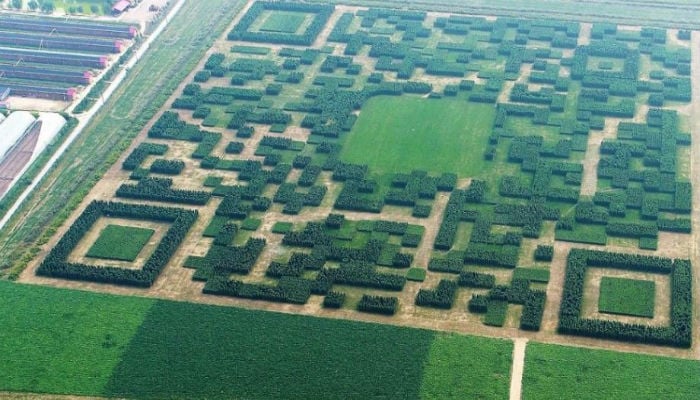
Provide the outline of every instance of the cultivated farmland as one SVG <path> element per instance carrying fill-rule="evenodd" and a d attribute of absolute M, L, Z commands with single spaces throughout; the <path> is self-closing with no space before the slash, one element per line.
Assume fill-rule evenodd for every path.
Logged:
<path fill-rule="evenodd" d="M 691 53 L 689 32 L 548 20 L 523 20 L 305 4 L 253 2 L 224 38 L 217 42 L 160 113 L 91 192 L 22 279 L 68 285 L 53 278 L 146 287 L 151 295 L 362 319 L 469 332 L 563 340 L 561 334 L 582 336 L 599 346 L 619 346 L 614 340 L 686 348 L 692 346 L 691 282 L 693 278 L 690 246 L 692 195 L 688 166 Z M 125 238 L 98 233 L 108 216 L 111 224 L 129 227 L 135 221 L 172 224 L 150 248 L 128 244 L 143 262 L 135 266 L 83 263 L 84 257 L 127 260 L 126 256 L 89 251 L 106 246 L 101 242 L 125 243 Z M 612 276 L 620 282 L 652 282 L 639 307 L 626 307 L 625 285 L 608 285 Z M 658 347 L 659 352 L 684 352 Z"/>
<path fill-rule="evenodd" d="M 130 298 L 3 284 L 1 363 L 12 367 L 0 379 L 0 390 L 147 398 L 313 398 L 506 398 L 511 379 L 510 396 L 527 398 L 620 398 L 632 393 L 651 399 L 670 393 L 685 399 L 697 392 L 698 338 L 695 291 L 698 282 L 696 165 L 699 104 L 696 97 L 699 37 L 692 31 L 647 26 L 578 22 L 578 17 L 524 19 L 431 12 L 446 5 L 436 0 L 416 4 L 431 11 L 304 3 L 216 2 L 226 16 L 214 15 L 203 2 L 188 2 L 163 37 L 165 45 L 152 49 L 131 72 L 126 85 L 72 149 L 2 236 L 2 268 L 11 266 L 21 282 L 148 297 Z M 673 356 L 687 360 L 556 346 L 552 343 Z M 26 331 L 39 350 L 21 353 Z M 447 332 L 511 338 L 516 342 L 464 336 Z M 208 26 L 186 23 L 212 13 Z M 107 320 L 123 314 L 129 316 L 120 327 Z M 619 6 L 605 4 L 601 14 Z"/>

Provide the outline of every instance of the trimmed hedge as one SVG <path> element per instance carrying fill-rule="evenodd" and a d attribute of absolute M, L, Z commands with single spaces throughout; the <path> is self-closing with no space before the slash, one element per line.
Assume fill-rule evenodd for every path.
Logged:
<path fill-rule="evenodd" d="M 196 220 L 198 215 L 197 211 L 181 209 L 110 202 L 92 201 L 47 256 L 37 270 L 37 275 L 130 286 L 145 287 L 151 286 L 177 249 Z M 171 223 L 170 227 L 163 238 L 142 268 L 138 270 L 104 266 L 97 266 L 68 262 L 69 255 L 98 219 L 103 216 L 110 217 L 157 221 Z"/>

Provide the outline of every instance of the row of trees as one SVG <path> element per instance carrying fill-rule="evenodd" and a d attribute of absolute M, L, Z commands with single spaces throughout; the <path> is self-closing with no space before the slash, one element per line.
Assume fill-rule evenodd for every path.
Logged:
<path fill-rule="evenodd" d="M 37 270 L 37 274 L 41 276 L 50 276 L 77 280 L 145 287 L 151 286 L 177 249 L 196 220 L 198 213 L 192 210 L 110 202 L 93 201 L 71 226 L 55 247 L 51 251 Z M 107 217 L 143 220 L 152 220 L 171 223 L 170 227 L 142 268 L 137 270 L 133 269 L 91 265 L 69 262 L 68 258 L 80 241 L 101 217 Z"/>
<path fill-rule="evenodd" d="M 563 296 L 560 311 L 560 320 L 558 330 L 561 333 L 635 342 L 651 343 L 681 347 L 690 347 L 692 332 L 692 285 L 691 266 L 689 260 L 674 260 L 657 257 L 615 253 L 578 249 L 574 249 L 569 253 L 567 264 Z M 600 319 L 581 318 L 581 309 L 584 293 L 584 283 L 587 269 L 591 266 L 667 274 L 671 275 L 671 310 L 670 324 L 664 327 L 625 323 Z"/>

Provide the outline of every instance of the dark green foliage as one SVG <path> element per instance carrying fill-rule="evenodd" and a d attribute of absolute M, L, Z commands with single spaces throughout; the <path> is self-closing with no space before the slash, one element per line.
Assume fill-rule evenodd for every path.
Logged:
<path fill-rule="evenodd" d="M 244 147 L 244 143 L 240 142 L 233 141 L 228 143 L 225 149 L 225 153 L 228 154 L 239 154 L 243 151 Z"/>
<path fill-rule="evenodd" d="M 340 229 L 345 219 L 344 215 L 340 214 L 329 214 L 326 219 L 325 221 L 325 225 L 329 228 L 334 229 Z"/>
<path fill-rule="evenodd" d="M 37 270 L 38 275 L 88 281 L 145 287 L 151 286 L 179 246 L 197 217 L 197 212 L 188 210 L 140 205 L 94 201 L 89 205 L 47 256 Z M 148 260 L 140 270 L 124 269 L 113 267 L 87 265 L 67 262 L 68 257 L 78 243 L 101 216 L 125 218 L 155 220 L 161 222 L 170 222 L 171 226 Z"/>
<path fill-rule="evenodd" d="M 402 291 L 407 279 L 403 276 L 376 272 L 375 267 L 369 264 L 360 262 L 350 262 L 348 263 L 342 263 L 339 268 L 327 269 L 322 269 L 315 280 L 317 285 L 315 290 L 321 294 L 327 292 L 333 284 L 339 284 L 362 287 L 396 291 Z"/>
<path fill-rule="evenodd" d="M 175 160 L 157 159 L 151 164 L 150 171 L 156 173 L 171 175 L 177 175 L 181 173 L 185 166 L 184 162 L 180 160 Z"/>
<path fill-rule="evenodd" d="M 416 305 L 444 309 L 450 309 L 452 306 L 456 297 L 457 285 L 454 281 L 442 279 L 434 290 L 420 289 L 415 300 Z"/>
<path fill-rule="evenodd" d="M 298 304 L 305 304 L 310 295 L 311 282 L 300 278 L 285 276 L 280 277 L 276 285 L 249 283 L 229 279 L 217 275 L 209 279 L 203 291 L 206 294 L 212 294 L 244 298 L 251 299 Z"/>
<path fill-rule="evenodd" d="M 219 229 L 217 233 L 213 242 L 214 245 L 227 246 L 231 244 L 238 231 L 238 225 L 231 223 L 226 223 Z"/>
<path fill-rule="evenodd" d="M 345 293 L 331 291 L 324 297 L 323 304 L 323 308 L 334 308 L 336 309 L 341 308 L 345 300 Z"/>
<path fill-rule="evenodd" d="M 524 306 L 520 321 L 520 329 L 534 331 L 538 331 L 540 328 L 546 300 L 546 293 L 542 291 L 530 291 L 525 299 Z"/>
<path fill-rule="evenodd" d="M 143 142 L 131 152 L 122 164 L 122 168 L 125 170 L 133 171 L 141 165 L 149 155 L 164 155 L 168 149 L 168 145 Z"/>
<path fill-rule="evenodd" d="M 494 275 L 475 272 L 467 271 L 463 271 L 459 273 L 459 278 L 457 282 L 459 286 L 474 288 L 493 288 L 495 284 L 495 277 Z"/>
<path fill-rule="evenodd" d="M 318 399 L 371 398 L 377 396 L 387 398 L 418 398 L 425 363 L 435 334 L 431 331 L 392 327 L 387 325 L 362 323 L 333 319 L 325 319 L 188 303 L 161 301 L 153 306 L 133 339 L 127 345 L 121 361 L 115 369 L 104 395 L 129 398 L 269 399 L 273 398 L 308 399 L 311 392 Z M 275 361 L 271 362 L 269 349 L 275 349 Z M 302 369 L 305 373 L 288 373 Z M 261 376 L 265 376 L 265 384 L 261 384 Z"/>
<path fill-rule="evenodd" d="M 152 178 L 143 178 L 136 185 L 130 184 L 124 184 L 120 186 L 116 193 L 117 197 L 146 200 L 198 205 L 202 205 L 206 204 L 211 196 L 209 192 L 171 189 L 172 179 Z"/>
<path fill-rule="evenodd" d="M 538 261 L 551 261 L 553 257 L 554 251 L 553 246 L 549 245 L 538 245 L 535 251 L 534 255 L 534 259 Z"/>
<path fill-rule="evenodd" d="M 367 295 L 363 295 L 359 302 L 357 307 L 358 311 L 378 314 L 391 315 L 395 314 L 398 308 L 398 299 L 395 297 L 373 296 Z"/>
<path fill-rule="evenodd" d="M 680 347 L 689 347 L 691 343 L 692 309 L 691 273 L 690 262 L 686 260 L 673 260 L 657 257 L 603 252 L 588 250 L 575 249 L 570 252 L 568 257 L 564 290 L 560 312 L 560 321 L 558 331 L 562 333 L 636 342 L 650 343 Z M 586 270 L 590 266 L 622 269 L 665 274 L 670 274 L 671 282 L 671 311 L 670 326 L 661 327 L 621 323 L 613 321 L 581 318 L 581 303 L 583 299 L 583 289 Z"/>
<path fill-rule="evenodd" d="M 468 310 L 473 313 L 486 313 L 488 306 L 488 296 L 475 294 L 471 298 L 468 303 Z"/>

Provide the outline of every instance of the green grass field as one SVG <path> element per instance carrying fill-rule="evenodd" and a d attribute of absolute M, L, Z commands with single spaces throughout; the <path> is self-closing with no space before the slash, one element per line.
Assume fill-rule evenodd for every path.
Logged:
<path fill-rule="evenodd" d="M 501 399 L 508 393 L 512 347 L 511 341 L 438 333 L 433 331 L 205 305 L 109 295 L 4 282 L 0 282 L 0 391 L 32 392 L 137 398 L 228 399 L 234 398 L 257 399 L 390 399 Z"/>
<path fill-rule="evenodd" d="M 677 399 L 695 399 L 700 391 L 700 361 L 694 361 L 644 355 L 550 345 L 535 343 L 529 343 L 526 349 L 526 358 L 523 382 L 523 400 L 572 399 L 587 400 L 632 398 L 636 400 Z"/>
<path fill-rule="evenodd" d="M 260 29 L 261 31 L 265 31 L 285 33 L 289 33 L 293 34 L 297 32 L 306 19 L 306 14 L 302 13 L 286 12 L 279 12 L 275 11 L 270 14 L 264 22 Z"/>
<path fill-rule="evenodd" d="M 652 281 L 628 279 L 607 277 L 603 277 L 601 281 L 599 302 L 598 306 L 599 312 L 654 318 L 655 293 L 655 283 Z"/>
<path fill-rule="evenodd" d="M 121 356 L 154 301 L 140 298 L 123 297 L 16 284 L 0 280 L 0 374 L 0 391 L 18 391 L 94 395 L 101 394 Z"/>
<path fill-rule="evenodd" d="M 409 96 L 396 97 L 381 96 L 370 99 L 363 107 L 358 119 L 342 148 L 341 160 L 356 163 L 368 163 L 371 172 L 385 173 L 406 172 L 407 168 L 420 169 L 435 173 L 453 172 L 462 177 L 480 176 L 489 168 L 483 155 L 495 114 L 495 108 L 491 105 L 478 104 L 454 99 L 432 100 Z"/>
<path fill-rule="evenodd" d="M 98 238 L 87 253 L 88 257 L 126 261 L 134 261 L 145 245 L 154 234 L 154 230 L 134 227 L 115 225 L 107 225 L 101 232 Z"/>
<path fill-rule="evenodd" d="M 512 363 L 512 344 L 496 340 L 486 341 L 481 338 L 453 335 L 436 335 L 431 346 L 428 361 L 424 369 L 423 381 L 420 394 L 420 399 L 508 399 L 510 374 L 510 367 Z M 467 351 L 475 356 L 464 355 Z M 490 357 L 481 357 L 487 353 Z"/>

